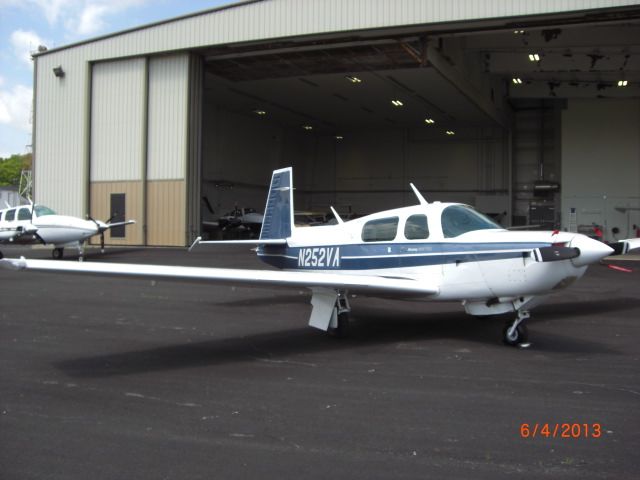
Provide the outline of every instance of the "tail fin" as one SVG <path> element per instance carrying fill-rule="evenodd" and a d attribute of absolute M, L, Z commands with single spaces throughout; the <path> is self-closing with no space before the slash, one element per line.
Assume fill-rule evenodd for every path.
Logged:
<path fill-rule="evenodd" d="M 260 240 L 283 239 L 290 237 L 294 226 L 292 167 L 276 170 L 273 173 L 264 214 L 264 218 L 260 235 Z"/>

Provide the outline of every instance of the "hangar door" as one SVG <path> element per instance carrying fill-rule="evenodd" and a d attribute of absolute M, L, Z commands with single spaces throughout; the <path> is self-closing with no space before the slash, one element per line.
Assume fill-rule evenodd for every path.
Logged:
<path fill-rule="evenodd" d="M 186 54 L 139 58 L 97 63 L 92 66 L 90 166 L 90 211 L 93 218 L 105 220 L 116 214 L 120 218 L 135 219 L 137 224 L 126 227 L 125 232 L 107 232 L 105 239 L 107 243 L 125 245 L 183 246 L 198 232 L 193 226 L 196 215 L 190 197 L 199 195 L 198 191 L 189 188 L 191 178 L 198 177 L 199 104 L 190 100 L 199 93 L 198 58 Z M 190 72 L 195 72 L 196 81 L 190 81 Z"/>

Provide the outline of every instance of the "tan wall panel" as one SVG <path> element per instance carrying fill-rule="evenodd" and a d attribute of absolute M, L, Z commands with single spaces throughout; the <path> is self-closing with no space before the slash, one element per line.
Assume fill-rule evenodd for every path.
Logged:
<path fill-rule="evenodd" d="M 148 215 L 147 244 L 151 246 L 184 246 L 186 242 L 186 193 L 184 180 L 171 180 L 169 181 L 150 181 L 147 185 L 147 209 Z"/>
<path fill-rule="evenodd" d="M 111 245 L 143 245 L 143 236 L 142 231 L 143 225 L 143 204 L 142 200 L 143 194 L 142 182 L 136 181 L 129 182 L 95 182 L 91 183 L 91 215 L 94 219 L 105 221 L 110 217 L 110 195 L 113 193 L 123 193 L 126 195 L 125 200 L 125 206 L 126 210 L 125 215 L 126 220 L 133 219 L 138 222 L 133 225 L 129 225 L 125 227 L 125 238 L 111 238 L 109 230 L 105 234 L 105 243 Z M 94 237 L 90 243 L 96 245 L 100 243 L 99 237 Z"/>

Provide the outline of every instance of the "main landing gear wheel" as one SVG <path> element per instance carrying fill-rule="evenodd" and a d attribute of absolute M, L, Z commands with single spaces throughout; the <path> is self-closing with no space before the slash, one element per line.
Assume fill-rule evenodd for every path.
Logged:
<path fill-rule="evenodd" d="M 54 248 L 52 252 L 52 257 L 57 260 L 63 258 L 63 254 L 64 250 L 63 248 Z"/>
<path fill-rule="evenodd" d="M 338 314 L 337 319 L 337 327 L 330 327 L 328 330 L 328 334 L 333 337 L 338 338 L 343 338 L 348 335 L 349 317 L 348 312 L 343 312 Z"/>

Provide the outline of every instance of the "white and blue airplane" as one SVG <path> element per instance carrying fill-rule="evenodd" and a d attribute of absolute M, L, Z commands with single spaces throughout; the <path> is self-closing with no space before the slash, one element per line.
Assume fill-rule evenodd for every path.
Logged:
<path fill-rule="evenodd" d="M 508 231 L 469 206 L 455 203 L 428 202 L 411 183 L 418 205 L 380 212 L 346 222 L 334 211 L 337 221 L 335 225 L 296 228 L 294 222 L 292 168 L 273 171 L 260 237 L 256 240 L 202 242 L 199 238 L 193 244 L 256 244 L 259 258 L 279 270 L 252 270 L 87 262 L 55 262 L 47 260 L 1 259 L 0 266 L 22 270 L 114 275 L 146 278 L 262 286 L 307 287 L 311 293 L 310 326 L 338 335 L 346 333 L 350 309 L 349 298 L 351 294 L 418 301 L 460 301 L 468 315 L 481 316 L 512 313 L 513 317 L 504 329 L 504 342 L 512 346 L 526 343 L 527 333 L 524 323 L 530 310 L 550 294 L 566 288 L 583 275 L 589 266 L 608 256 L 640 247 L 640 239 L 624 240 L 610 246 L 581 234 L 555 231 Z"/>
<path fill-rule="evenodd" d="M 7 208 L 0 211 L 0 244 L 50 244 L 54 246 L 52 253 L 53 258 L 58 259 L 63 258 L 64 247 L 73 247 L 77 249 L 82 259 L 84 243 L 92 236 L 100 235 L 101 248 L 104 252 L 104 233 L 114 227 L 135 223 L 134 220 L 110 223 L 110 221 L 104 222 L 90 218 L 86 220 L 71 216 L 59 215 L 48 207 L 35 204 Z"/>

